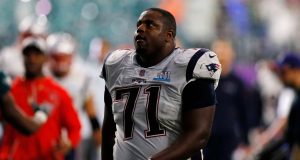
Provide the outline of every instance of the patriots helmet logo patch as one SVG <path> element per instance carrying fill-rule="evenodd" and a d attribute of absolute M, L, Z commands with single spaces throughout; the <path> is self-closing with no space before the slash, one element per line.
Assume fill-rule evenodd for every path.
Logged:
<path fill-rule="evenodd" d="M 220 69 L 220 65 L 215 63 L 211 63 L 211 64 L 206 65 L 207 70 L 210 72 L 211 76 L 219 69 Z"/>

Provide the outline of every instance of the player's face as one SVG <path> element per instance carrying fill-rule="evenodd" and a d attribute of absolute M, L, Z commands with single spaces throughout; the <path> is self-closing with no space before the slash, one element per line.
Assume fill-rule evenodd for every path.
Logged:
<path fill-rule="evenodd" d="M 287 86 L 294 87 L 295 75 L 297 75 L 295 70 L 290 68 L 283 68 L 280 74 L 281 79 L 283 83 Z"/>
<path fill-rule="evenodd" d="M 72 55 L 68 54 L 55 54 L 51 56 L 49 61 L 50 65 L 50 68 L 53 74 L 59 77 L 61 77 L 65 75 L 69 72 L 72 62 Z"/>
<path fill-rule="evenodd" d="M 40 51 L 35 50 L 31 50 L 23 54 L 24 56 L 24 64 L 25 66 L 26 74 L 33 77 L 38 75 L 42 73 L 42 69 L 45 62 L 46 62 L 47 58 L 45 54 L 40 52 Z"/>
<path fill-rule="evenodd" d="M 137 30 L 135 31 L 134 42 L 136 50 L 136 52 L 140 55 L 145 57 L 149 57 L 149 58 L 153 56 L 153 54 L 159 54 L 160 49 L 164 46 L 166 42 L 165 41 L 166 32 L 164 29 L 164 24 L 162 20 L 161 15 L 159 12 L 151 11 L 144 11 L 140 16 L 137 22 Z"/>

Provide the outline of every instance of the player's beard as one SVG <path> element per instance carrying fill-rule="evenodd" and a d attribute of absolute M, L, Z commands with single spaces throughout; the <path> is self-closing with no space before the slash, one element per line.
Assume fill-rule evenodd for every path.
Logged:
<path fill-rule="evenodd" d="M 140 54 L 144 54 L 142 53 L 146 52 L 146 47 L 147 49 L 145 40 L 137 41 L 136 39 L 135 44 L 135 48 L 137 53 Z"/>
<path fill-rule="evenodd" d="M 147 47 L 145 42 L 141 43 L 135 43 L 136 52 L 139 56 L 143 57 L 147 57 L 148 51 Z"/>
<path fill-rule="evenodd" d="M 147 49 L 143 48 L 137 47 L 136 49 L 136 53 L 141 56 L 143 56 L 145 54 L 146 50 Z"/>

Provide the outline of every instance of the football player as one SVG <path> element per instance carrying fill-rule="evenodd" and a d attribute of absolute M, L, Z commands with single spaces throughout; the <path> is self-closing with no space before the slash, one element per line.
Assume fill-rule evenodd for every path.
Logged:
<path fill-rule="evenodd" d="M 221 70 L 221 66 L 215 53 L 206 49 L 187 49 L 175 48 L 176 23 L 173 15 L 167 11 L 157 8 L 150 8 L 142 12 L 136 24 L 137 28 L 134 37 L 135 50 L 117 50 L 111 53 L 106 59 L 101 75 L 106 81 L 105 101 L 106 107 L 103 128 L 102 160 L 122 160 L 145 159 L 159 160 L 174 159 L 187 159 L 200 152 L 205 146 L 209 138 L 215 110 L 216 99 L 215 90 L 217 86 Z"/>

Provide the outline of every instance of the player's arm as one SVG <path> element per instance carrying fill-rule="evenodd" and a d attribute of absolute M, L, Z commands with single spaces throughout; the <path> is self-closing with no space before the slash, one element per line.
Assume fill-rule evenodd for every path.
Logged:
<path fill-rule="evenodd" d="M 14 102 L 13 98 L 9 92 L 4 95 L 1 98 L 0 102 L 1 110 L 6 121 L 10 123 L 19 131 L 24 134 L 28 134 L 27 135 L 34 133 L 42 124 L 29 117 L 16 107 Z"/>
<path fill-rule="evenodd" d="M 183 128 L 183 132 L 173 144 L 164 150 L 155 155 L 150 158 L 154 160 L 177 159 L 186 159 L 190 157 L 197 152 L 204 148 L 208 141 L 210 135 L 215 109 L 216 100 L 214 88 L 214 81 L 206 79 L 199 79 L 189 83 L 184 89 L 182 98 L 183 100 L 182 120 Z"/>
<path fill-rule="evenodd" d="M 83 87 L 81 91 L 82 96 L 85 96 L 84 106 L 83 106 L 88 117 L 92 131 L 92 134 L 93 140 L 97 147 L 98 147 L 101 145 L 102 137 L 102 133 L 100 123 L 97 116 L 96 105 L 95 106 L 94 96 L 92 92 L 93 83 L 92 77 L 88 76 L 86 76 Z"/>
<path fill-rule="evenodd" d="M 60 97 L 60 103 L 59 107 L 56 108 L 59 109 L 60 118 L 62 125 L 66 132 L 62 132 L 60 139 L 56 142 L 55 147 L 55 152 L 61 154 L 66 155 L 68 152 L 77 147 L 80 142 L 81 138 L 80 140 L 81 134 L 80 136 L 81 125 L 78 114 L 73 104 L 73 102 L 69 94 L 64 90 L 60 90 L 61 92 Z"/>
<path fill-rule="evenodd" d="M 92 129 L 93 133 L 93 137 L 95 142 L 97 146 L 100 146 L 102 142 L 102 133 L 99 121 L 97 117 L 97 113 L 96 111 L 94 102 L 93 97 L 91 94 L 90 96 L 88 96 L 85 102 L 85 104 L 84 106 L 90 122 Z"/>
<path fill-rule="evenodd" d="M 102 160 L 113 160 L 113 147 L 115 142 L 114 142 L 116 127 L 116 125 L 113 118 L 112 107 L 112 100 L 107 88 L 105 90 L 105 111 L 103 124 L 102 131 L 102 148 L 101 154 Z"/>
<path fill-rule="evenodd" d="M 32 134 L 43 124 L 36 120 L 36 116 L 37 116 L 38 119 L 38 115 L 35 115 L 33 119 L 29 117 L 16 107 L 16 105 L 12 96 L 10 92 L 10 87 L 9 78 L 2 72 L 0 72 L 0 108 L 5 119 L 7 121 L 13 125 L 16 129 L 25 134 Z"/>
<path fill-rule="evenodd" d="M 182 132 L 175 142 L 164 150 L 152 156 L 152 159 L 158 160 L 169 159 L 186 159 L 192 156 L 196 153 L 203 149 L 208 141 L 210 135 L 215 109 L 216 101 L 216 97 L 215 90 L 217 86 L 221 71 L 221 66 L 216 54 L 213 52 L 206 49 L 200 49 L 195 53 L 193 55 L 187 65 L 186 75 L 186 79 L 188 83 L 184 88 L 182 94 Z M 183 59 L 186 57 L 182 57 Z"/>

